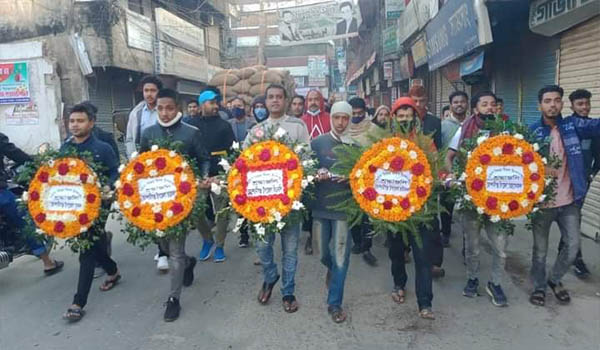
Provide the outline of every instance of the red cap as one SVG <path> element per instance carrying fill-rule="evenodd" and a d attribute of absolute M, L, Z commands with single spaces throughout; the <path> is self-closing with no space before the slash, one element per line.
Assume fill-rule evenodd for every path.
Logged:
<path fill-rule="evenodd" d="M 404 106 L 408 106 L 412 107 L 414 111 L 418 114 L 419 114 L 418 109 L 415 102 L 412 98 L 408 97 L 401 97 L 395 101 L 393 105 L 391 113 L 394 114 L 399 108 Z"/>

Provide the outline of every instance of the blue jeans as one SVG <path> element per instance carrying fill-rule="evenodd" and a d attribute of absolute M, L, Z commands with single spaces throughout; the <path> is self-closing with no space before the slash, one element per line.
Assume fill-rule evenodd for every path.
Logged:
<path fill-rule="evenodd" d="M 282 252 L 282 281 L 281 292 L 284 297 L 294 294 L 295 284 L 295 276 L 297 264 L 297 251 L 301 227 L 300 223 L 286 227 L 284 231 L 280 234 L 281 238 Z M 256 245 L 256 249 L 263 268 L 264 282 L 268 283 L 272 283 L 277 279 L 278 275 L 277 266 L 274 261 L 273 246 L 275 239 L 275 235 L 271 234 L 266 236 L 264 241 L 257 240 Z"/>
<path fill-rule="evenodd" d="M 21 234 L 22 229 L 25 227 L 25 222 L 23 218 L 26 215 L 18 207 L 16 201 L 16 196 L 10 191 L 6 189 L 0 189 L 0 212 L 6 222 L 9 229 L 17 232 L 17 234 Z M 27 237 L 23 237 L 26 243 L 29 247 L 31 251 L 35 256 L 39 256 L 47 252 L 46 246 L 34 238 L 29 236 Z"/>
<path fill-rule="evenodd" d="M 351 240 L 352 236 L 349 231 L 348 222 L 344 221 L 314 218 L 314 224 L 315 232 L 319 238 L 319 246 L 321 263 L 327 267 L 331 274 L 331 279 L 328 288 L 328 295 L 327 302 L 329 306 L 342 306 L 345 280 L 349 264 L 349 258 L 351 250 Z"/>

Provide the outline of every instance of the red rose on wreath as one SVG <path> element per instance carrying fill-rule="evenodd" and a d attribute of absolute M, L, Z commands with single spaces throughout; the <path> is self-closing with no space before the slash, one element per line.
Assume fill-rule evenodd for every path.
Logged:
<path fill-rule="evenodd" d="M 505 143 L 502 148 L 502 153 L 506 155 L 508 155 L 513 154 L 514 150 L 514 145 L 509 143 Z"/>
<path fill-rule="evenodd" d="M 162 214 L 160 213 L 156 213 L 155 212 L 154 217 L 155 222 L 159 222 L 159 223 L 163 221 L 164 218 Z"/>
<path fill-rule="evenodd" d="M 420 163 L 418 163 L 413 165 L 411 170 L 412 170 L 413 175 L 418 176 L 422 175 L 424 171 L 424 165 Z"/>
<path fill-rule="evenodd" d="M 506 122 L 507 121 L 511 118 L 507 115 L 505 114 L 502 115 L 502 120 Z"/>
<path fill-rule="evenodd" d="M 282 204 L 287 205 L 289 205 L 290 202 L 290 198 L 286 195 L 287 196 L 283 196 L 281 200 L 282 202 Z"/>
<path fill-rule="evenodd" d="M 142 163 L 138 162 L 136 162 L 133 167 L 134 171 L 138 173 L 138 174 L 142 174 L 144 171 L 144 165 Z"/>
<path fill-rule="evenodd" d="M 497 208 L 497 204 L 498 202 L 497 198 L 493 197 L 488 197 L 488 198 L 486 202 L 486 206 L 490 209 L 492 210 Z"/>
<path fill-rule="evenodd" d="M 400 203 L 401 207 L 404 209 L 409 209 L 410 207 L 410 200 L 408 198 L 404 198 Z"/>
<path fill-rule="evenodd" d="M 514 211 L 518 209 L 519 208 L 519 204 L 516 200 L 512 200 L 513 201 L 509 202 L 509 204 L 508 206 L 511 211 Z"/>
<path fill-rule="evenodd" d="M 132 216 L 134 217 L 138 217 L 141 213 L 141 209 L 139 207 L 135 207 L 132 211 Z"/>
<path fill-rule="evenodd" d="M 270 151 L 267 149 L 263 149 L 260 154 L 259 157 L 260 160 L 264 162 L 267 162 L 271 157 Z"/>
<path fill-rule="evenodd" d="M 182 204 L 180 203 L 174 202 L 171 208 L 171 209 L 174 214 L 174 215 L 178 215 L 179 213 L 183 212 L 184 209 Z"/>
<path fill-rule="evenodd" d="M 41 223 L 45 221 L 46 217 L 46 215 L 42 213 L 35 215 L 35 221 L 39 223 Z"/>
<path fill-rule="evenodd" d="M 376 199 L 377 193 L 374 188 L 370 188 L 372 187 L 365 189 L 365 191 L 363 193 L 363 195 L 367 200 L 372 201 Z"/>
<path fill-rule="evenodd" d="M 96 200 L 96 195 L 92 193 L 87 195 L 86 199 L 88 203 L 94 203 Z"/>
<path fill-rule="evenodd" d="M 235 163 L 235 167 L 240 171 L 242 171 L 246 169 L 246 165 L 243 159 L 237 159 Z"/>
<path fill-rule="evenodd" d="M 391 162 L 390 164 L 391 168 L 395 171 L 399 171 L 402 170 L 404 163 L 404 159 L 400 157 L 395 157 Z"/>
<path fill-rule="evenodd" d="M 132 196 L 134 194 L 134 190 L 132 186 L 128 183 L 123 186 L 123 194 L 127 196 Z"/>
<path fill-rule="evenodd" d="M 480 156 L 480 162 L 484 165 L 488 164 L 491 160 L 491 156 L 487 154 L 484 154 Z"/>
<path fill-rule="evenodd" d="M 532 173 L 530 176 L 530 180 L 533 181 L 538 181 L 540 179 L 540 175 L 537 173 Z"/>
<path fill-rule="evenodd" d="M 238 205 L 242 205 L 246 203 L 246 196 L 242 195 L 236 195 L 235 200 L 235 201 Z"/>
<path fill-rule="evenodd" d="M 427 195 L 427 191 L 424 187 L 420 186 L 419 185 L 416 189 L 416 192 L 419 197 L 425 197 Z"/>
<path fill-rule="evenodd" d="M 480 191 L 483 187 L 484 184 L 482 180 L 480 179 L 474 179 L 471 184 L 471 188 L 476 191 Z"/>
<path fill-rule="evenodd" d="M 391 201 L 385 201 L 383 204 L 383 206 L 385 210 L 389 210 L 391 209 L 393 205 Z"/>
<path fill-rule="evenodd" d="M 59 233 L 63 232 L 65 228 L 65 224 L 61 221 L 59 221 L 55 223 L 54 227 L 54 231 L 58 232 Z"/>
<path fill-rule="evenodd" d="M 87 214 L 84 213 L 79 216 L 79 223 L 82 225 L 84 225 L 88 223 L 89 222 L 89 218 Z"/>
<path fill-rule="evenodd" d="M 369 168 L 370 173 L 374 173 L 376 172 L 378 168 L 377 167 L 373 165 L 369 165 L 368 170 Z"/>
<path fill-rule="evenodd" d="M 161 170 L 165 168 L 166 166 L 166 159 L 164 157 L 160 157 L 155 160 L 155 165 L 158 170 Z"/>
<path fill-rule="evenodd" d="M 266 211 L 264 207 L 260 207 L 256 209 L 258 210 L 257 211 L 258 215 L 263 216 L 267 215 L 266 214 Z"/>
<path fill-rule="evenodd" d="M 294 159 L 290 159 L 287 163 L 287 169 L 291 171 L 296 169 L 298 166 L 298 162 Z"/>
<path fill-rule="evenodd" d="M 522 162 L 525 164 L 529 164 L 533 162 L 534 161 L 534 157 L 533 153 L 529 152 L 527 152 L 523 154 L 522 158 Z"/>
<path fill-rule="evenodd" d="M 82 173 L 79 177 L 81 182 L 84 183 L 86 183 L 88 179 L 88 174 Z"/>
<path fill-rule="evenodd" d="M 62 176 L 66 175 L 69 171 L 69 167 L 68 164 L 64 163 L 60 163 L 58 167 L 58 173 Z"/>
<path fill-rule="evenodd" d="M 185 181 L 183 182 L 181 182 L 179 186 L 179 190 L 184 194 L 186 194 L 190 192 L 191 190 L 191 185 L 189 182 Z"/>
<path fill-rule="evenodd" d="M 38 192 L 36 191 L 34 191 L 30 193 L 30 196 L 29 194 L 31 200 L 35 201 L 39 200 L 40 196 Z"/>
<path fill-rule="evenodd" d="M 46 172 L 41 172 L 38 177 L 38 180 L 43 183 L 47 183 L 49 178 L 49 174 Z"/>
<path fill-rule="evenodd" d="M 528 198 L 532 200 L 535 199 L 536 194 L 532 191 L 530 191 L 530 193 L 529 191 L 527 195 L 528 197 Z"/>

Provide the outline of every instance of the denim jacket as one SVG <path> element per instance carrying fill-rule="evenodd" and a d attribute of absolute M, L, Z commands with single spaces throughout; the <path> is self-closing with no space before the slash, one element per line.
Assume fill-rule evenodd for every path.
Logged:
<path fill-rule="evenodd" d="M 571 116 L 565 117 L 559 116 L 557 119 L 557 124 L 565 148 L 566 158 L 560 161 L 566 161 L 574 192 L 574 199 L 577 203 L 583 200 L 587 191 L 588 185 L 588 179 L 586 175 L 585 167 L 581 143 L 581 139 L 591 138 L 600 136 L 600 119 L 582 119 Z M 549 138 L 551 131 L 551 127 L 545 124 L 542 116 L 539 121 L 530 126 L 530 130 L 540 139 Z"/>

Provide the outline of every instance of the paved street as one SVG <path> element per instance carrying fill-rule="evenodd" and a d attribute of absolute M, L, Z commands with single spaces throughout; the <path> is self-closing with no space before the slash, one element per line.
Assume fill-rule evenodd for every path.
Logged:
<path fill-rule="evenodd" d="M 389 295 L 391 284 L 387 254 L 381 238 L 376 239 L 374 252 L 380 260 L 380 267 L 369 268 L 359 256 L 353 255 L 346 285 L 345 302 L 349 317 L 346 323 L 337 326 L 328 317 L 325 306 L 324 270 L 316 256 L 300 255 L 296 292 L 302 307 L 296 314 L 288 315 L 283 311 L 277 289 L 268 307 L 259 306 L 255 298 L 261 279 L 260 267 L 254 266 L 255 250 L 237 248 L 237 237 L 228 237 L 226 250 L 229 260 L 221 264 L 207 262 L 196 265 L 196 282 L 182 293 L 182 316 L 174 323 L 162 322 L 163 306 L 169 286 L 168 276 L 157 274 L 153 260 L 154 248 L 143 252 L 125 242 L 122 235 L 115 236 L 113 252 L 124 278 L 115 289 L 105 293 L 98 291 L 99 281 L 94 282 L 85 318 L 77 324 L 69 324 L 61 319 L 75 291 L 78 267 L 76 256 L 64 249 L 53 254 L 66 262 L 65 271 L 51 277 L 42 276 L 40 262 L 31 257 L 22 257 L 9 268 L 0 271 L 0 350 L 50 349 L 145 349 L 430 349 L 597 349 L 600 342 L 600 287 L 600 246 L 587 239 L 583 240 L 583 253 L 595 277 L 583 283 L 569 273 L 564 281 L 574 300 L 570 306 L 561 306 L 549 295 L 546 308 L 535 308 L 528 303 L 531 234 L 521 229 L 509 244 L 508 272 L 510 277 L 504 284 L 511 306 L 502 309 L 494 308 L 485 296 L 472 300 L 460 295 L 466 277 L 460 254 L 461 238 L 454 236 L 445 258 L 446 278 L 434 283 L 434 310 L 438 319 L 431 321 L 418 319 L 412 279 L 406 304 L 399 306 L 393 304 Z M 187 252 L 197 254 L 200 248 L 198 234 L 194 232 L 188 240 Z M 489 271 L 489 254 L 483 253 L 482 271 Z M 554 229 L 551 248 L 553 262 L 557 241 L 557 233 Z M 408 274 L 414 277 L 411 263 Z"/>

